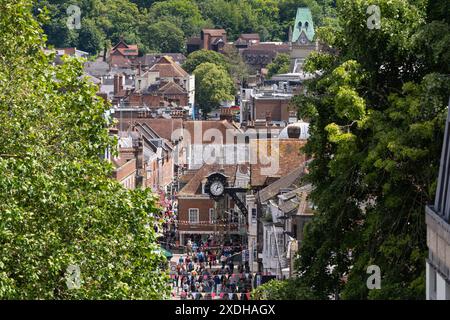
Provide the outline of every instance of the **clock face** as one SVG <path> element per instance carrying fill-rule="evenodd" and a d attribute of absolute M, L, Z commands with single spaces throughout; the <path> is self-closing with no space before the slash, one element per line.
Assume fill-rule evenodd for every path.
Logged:
<path fill-rule="evenodd" d="M 214 181 L 211 185 L 210 187 L 210 191 L 212 195 L 217 196 L 219 196 L 223 194 L 224 190 L 224 186 L 221 181 Z"/>

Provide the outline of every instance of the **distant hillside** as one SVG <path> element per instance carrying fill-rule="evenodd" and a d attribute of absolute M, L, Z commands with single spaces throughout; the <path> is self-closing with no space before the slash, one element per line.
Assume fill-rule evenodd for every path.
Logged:
<path fill-rule="evenodd" d="M 323 24 L 325 16 L 334 17 L 334 0 L 159 0 L 73 0 L 69 1 L 59 0 L 41 0 L 36 3 L 36 16 L 44 7 L 48 9 L 48 18 L 43 24 L 43 28 L 48 37 L 48 43 L 57 47 L 75 47 L 93 54 L 100 53 L 104 47 L 116 42 L 121 36 L 129 43 L 135 43 L 139 45 L 141 53 L 169 50 L 173 52 L 184 52 L 186 38 L 198 34 L 202 28 L 223 28 L 227 31 L 229 39 L 233 40 L 243 33 L 258 33 L 263 41 L 287 41 L 289 27 L 292 26 L 297 8 L 301 6 L 307 6 L 311 9 L 316 26 Z M 80 7 L 79 24 L 76 24 L 77 10 L 71 10 L 71 4 Z M 68 24 L 76 27 L 68 29 Z M 155 39 L 166 39 L 161 41 Z"/>

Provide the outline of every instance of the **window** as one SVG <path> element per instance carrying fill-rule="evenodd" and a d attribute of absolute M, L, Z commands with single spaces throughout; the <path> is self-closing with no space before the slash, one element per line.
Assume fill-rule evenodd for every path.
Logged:
<path fill-rule="evenodd" d="M 190 210 L 189 208 L 189 223 L 192 224 L 198 224 L 199 222 L 199 209 L 195 208 L 191 208 Z"/>
<path fill-rule="evenodd" d="M 214 222 L 215 224 L 215 215 L 214 208 L 210 208 L 209 211 L 209 223 L 213 224 Z"/>
<path fill-rule="evenodd" d="M 251 213 L 251 218 L 252 223 L 256 223 L 257 221 L 257 210 L 256 208 L 252 208 Z"/>

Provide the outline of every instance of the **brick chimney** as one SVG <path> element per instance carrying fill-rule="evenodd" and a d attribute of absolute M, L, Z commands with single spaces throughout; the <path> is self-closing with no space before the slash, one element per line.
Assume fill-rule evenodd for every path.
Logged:
<path fill-rule="evenodd" d="M 233 116 L 231 108 L 222 107 L 220 110 L 220 120 L 227 120 L 228 122 L 232 122 L 233 118 Z"/>
<path fill-rule="evenodd" d="M 125 79 L 125 76 L 122 74 L 115 74 L 114 77 L 114 96 L 120 95 L 123 91 L 123 87 Z"/>

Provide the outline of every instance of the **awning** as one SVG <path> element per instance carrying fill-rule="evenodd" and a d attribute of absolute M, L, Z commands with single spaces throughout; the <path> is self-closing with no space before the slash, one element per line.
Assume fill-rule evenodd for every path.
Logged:
<path fill-rule="evenodd" d="M 161 250 L 164 256 L 169 260 L 173 257 L 173 253 L 163 248 L 161 248 Z"/>
<path fill-rule="evenodd" d="M 155 250 L 155 253 L 161 253 L 169 260 L 173 257 L 173 253 L 167 250 L 160 246 L 159 250 Z"/>

